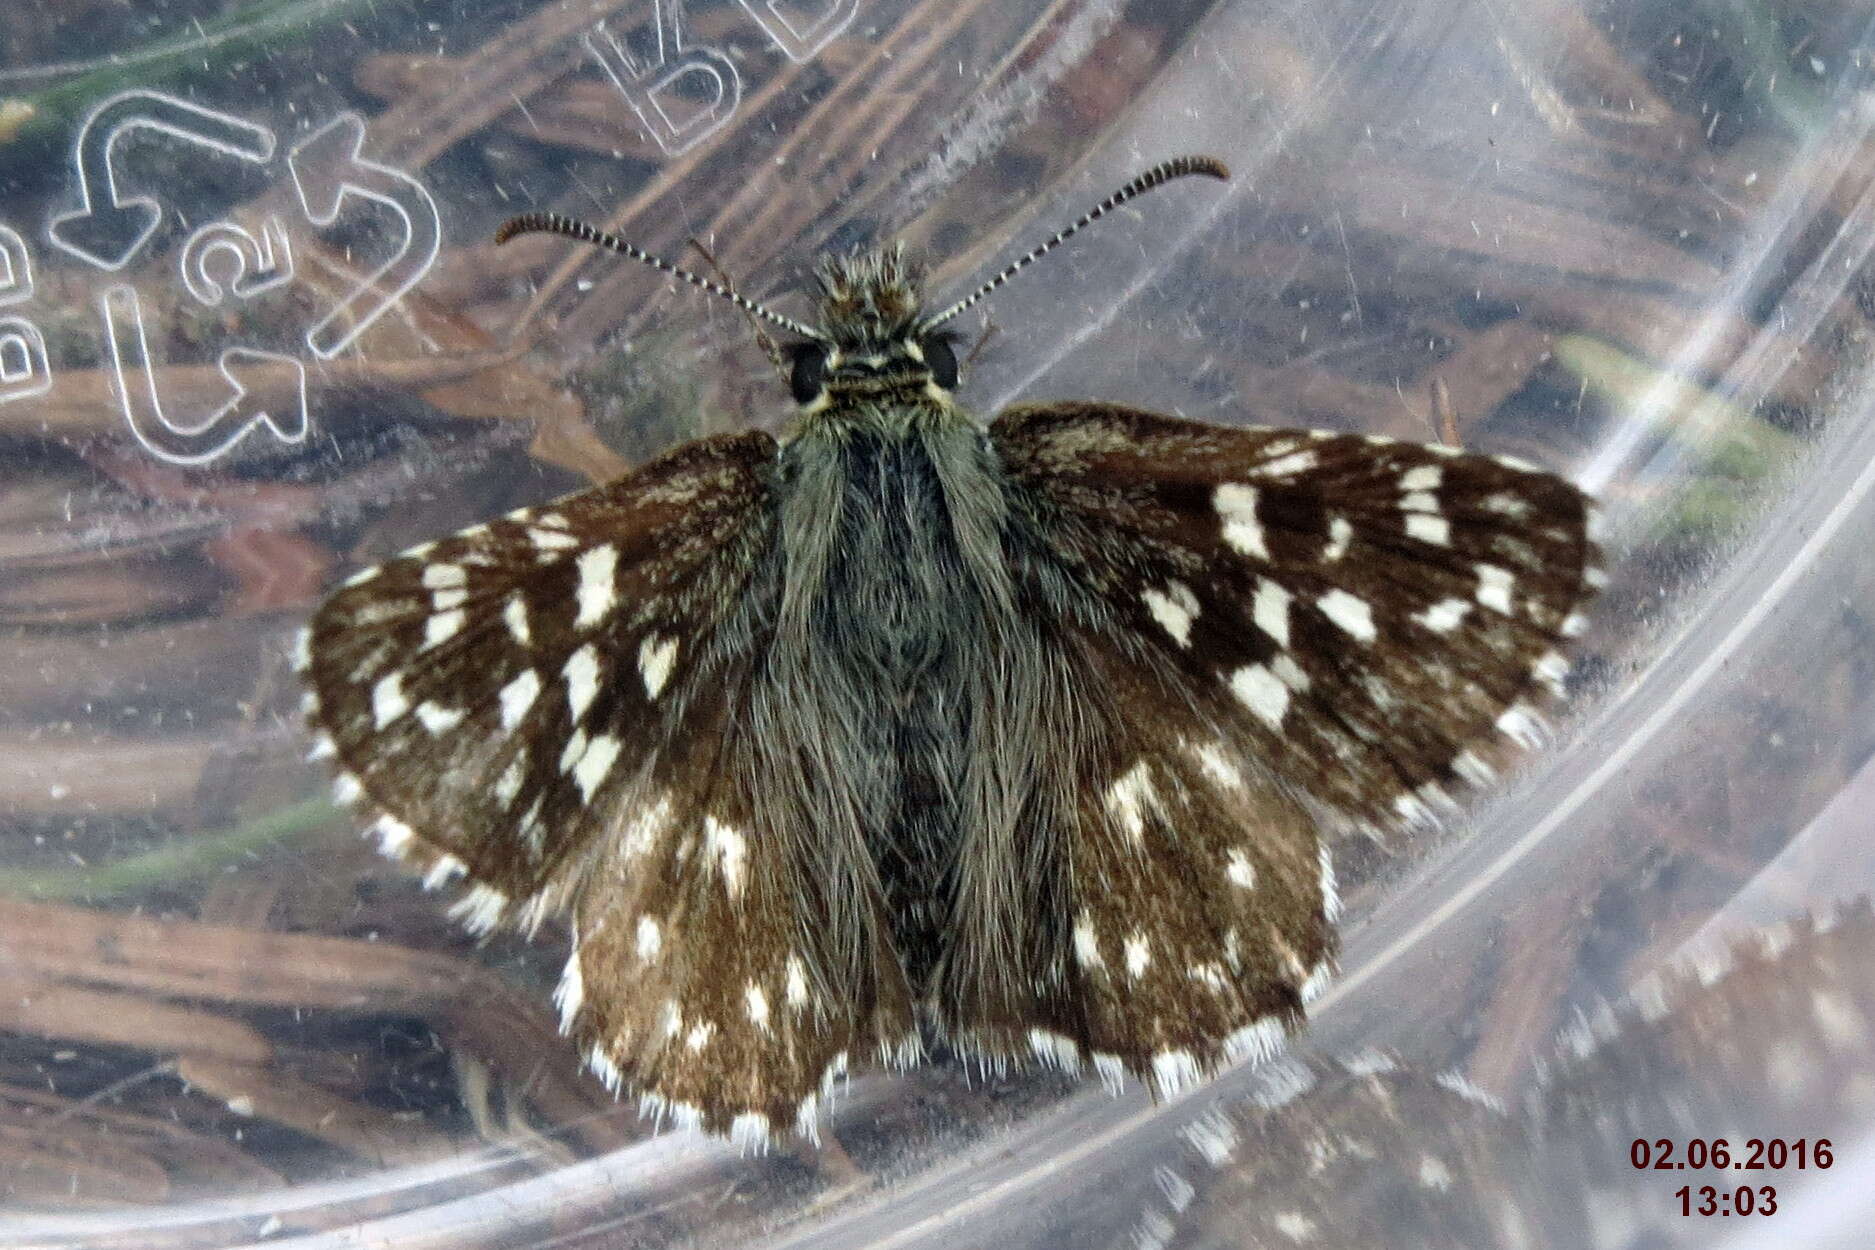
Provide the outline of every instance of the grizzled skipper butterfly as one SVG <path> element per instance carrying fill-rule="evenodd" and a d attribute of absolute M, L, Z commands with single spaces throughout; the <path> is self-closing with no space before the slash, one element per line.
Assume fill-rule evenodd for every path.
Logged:
<path fill-rule="evenodd" d="M 1559 688 L 1597 571 L 1586 497 L 1566 482 L 1508 458 L 1323 431 L 1216 427 L 1094 401 L 1015 406 L 986 424 L 952 400 L 960 370 L 946 323 L 1088 223 L 1167 180 L 1228 174 L 1216 159 L 1188 156 L 1154 167 L 949 309 L 922 311 L 919 272 L 895 249 L 823 261 L 818 325 L 804 325 L 588 226 L 548 213 L 515 218 L 496 237 L 552 232 L 612 248 L 716 294 L 793 336 L 771 352 L 799 407 L 783 438 L 755 430 L 682 445 L 617 481 L 426 544 L 352 578 L 318 610 L 298 652 L 319 755 L 337 758 L 339 796 L 369 807 L 384 851 L 416 861 L 431 886 L 464 879 L 453 913 L 478 932 L 565 915 L 574 943 L 555 1000 L 592 1070 L 649 1112 L 757 1143 L 789 1128 L 812 1133 L 820 1102 L 851 1063 L 914 1064 L 930 1038 L 994 1068 L 1036 1060 L 1174 1091 L 1233 1059 L 1270 1053 L 1330 978 L 1337 901 L 1323 821 L 1380 827 L 1430 819 L 1455 783 L 1485 783 L 1506 747 L 1535 734 L 1530 698 Z"/>

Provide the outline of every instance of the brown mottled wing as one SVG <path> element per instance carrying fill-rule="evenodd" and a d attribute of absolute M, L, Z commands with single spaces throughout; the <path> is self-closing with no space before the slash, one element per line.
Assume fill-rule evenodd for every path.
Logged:
<path fill-rule="evenodd" d="M 1019 904 L 1054 918 L 1060 942 L 1031 1004 L 1013 1004 L 962 984 L 951 992 L 951 1028 L 965 1048 L 1136 1072 L 1171 1091 L 1235 1056 L 1267 1053 L 1326 981 L 1333 944 L 1334 876 L 1316 824 L 1324 814 L 1377 827 L 1430 818 L 1456 782 L 1488 779 L 1502 738 L 1529 740 L 1537 724 L 1528 702 L 1567 671 L 1559 650 L 1583 625 L 1578 609 L 1598 579 L 1586 497 L 1566 482 L 1518 462 L 1384 440 L 1301 431 L 1218 428 L 1099 404 L 1015 408 L 991 427 L 1019 515 L 1012 555 L 1052 615 L 1082 708 L 1060 708 L 1059 724 L 1081 727 L 1071 766 L 1041 773 L 1073 780 L 1033 837 L 1058 849 L 1063 866 Z M 1017 904 L 966 879 L 959 906 L 963 941 L 995 931 Z"/>
<path fill-rule="evenodd" d="M 1580 609 L 1603 579 L 1588 531 L 1592 504 L 1574 485 L 1519 461 L 1379 438 L 1309 431 L 1222 428 L 1109 406 L 1059 405 L 1011 410 L 992 431 L 1011 476 L 1027 490 L 1051 553 L 1110 608 L 1118 625 L 1152 640 L 1193 691 L 1227 689 L 1233 697 L 1236 748 L 1296 791 L 1350 817 L 1382 827 L 1428 815 L 1452 784 L 1487 780 L 1500 737 L 1527 741 L 1536 722 L 1532 702 L 1559 689 L 1568 666 L 1560 652 L 1585 625 Z"/>
<path fill-rule="evenodd" d="M 477 932 L 568 913 L 575 946 L 556 995 L 563 1023 L 594 1070 L 615 1089 L 631 1089 L 648 1109 L 755 1140 L 799 1122 L 810 1130 L 820 1090 L 847 1061 L 910 1029 L 902 977 L 886 942 L 864 976 L 830 986 L 801 876 L 803 851 L 765 828 L 749 790 L 747 693 L 762 640 L 761 573 L 772 542 L 775 443 L 767 434 L 747 433 L 684 445 L 617 482 L 492 521 L 411 551 L 346 583 L 317 611 L 300 653 L 319 753 L 336 757 L 339 795 L 369 808 L 385 851 L 416 861 L 432 886 L 460 877 L 467 887 L 452 911 Z"/>

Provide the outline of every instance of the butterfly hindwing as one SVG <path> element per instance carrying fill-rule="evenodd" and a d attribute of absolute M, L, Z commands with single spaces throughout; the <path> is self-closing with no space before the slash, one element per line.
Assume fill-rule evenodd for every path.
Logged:
<path fill-rule="evenodd" d="M 1034 1052 L 1051 1061 L 1090 1060 L 1110 1085 L 1126 1070 L 1146 1080 L 1161 1094 L 1173 1093 L 1227 1062 L 1270 1054 L 1328 982 L 1335 945 L 1333 865 L 1315 833 L 1313 816 L 1265 770 L 1244 759 L 1200 700 L 1190 699 L 1150 664 L 1116 650 L 1101 634 L 1071 629 L 1066 645 L 1105 704 L 1103 731 L 1093 735 L 1065 815 L 1067 948 L 1059 973 L 1065 993 L 1028 1041 Z"/>
<path fill-rule="evenodd" d="M 801 849 L 753 790 L 755 746 L 746 709 L 755 666 L 746 654 L 716 675 L 717 689 L 697 698 L 630 809 L 618 813 L 624 835 L 610 839 L 573 911 L 575 947 L 555 1000 L 593 1070 L 614 1090 L 631 1089 L 648 1112 L 759 1144 L 781 1130 L 814 1134 L 817 1108 L 831 1081 L 883 1052 L 904 1054 L 905 1038 L 914 1036 L 909 993 L 888 938 L 870 943 L 867 962 L 857 970 L 833 966 L 824 947 L 825 914 L 807 910 L 822 895 L 808 884 Z"/>

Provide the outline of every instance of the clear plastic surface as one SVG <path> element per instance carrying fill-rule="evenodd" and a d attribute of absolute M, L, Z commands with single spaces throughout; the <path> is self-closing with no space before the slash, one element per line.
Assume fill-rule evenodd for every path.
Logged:
<path fill-rule="evenodd" d="M 495 0 L 483 3 L 17 1 L 0 40 L 0 1242 L 40 1246 L 1084 1246 L 1245 1244 L 1253 1206 L 1328 1244 L 1456 1244 L 1460 1204 L 1479 1245 L 1860 1245 L 1875 1217 L 1867 966 L 1814 954 L 1818 928 L 1845 949 L 1875 870 L 1875 412 L 1871 400 L 1875 12 L 1858 0 L 1152 0 Z M 736 311 L 631 264 L 540 236 L 494 248 L 494 225 L 531 207 L 571 211 L 674 259 L 696 238 L 738 286 L 791 311 L 816 252 L 898 236 L 928 255 L 940 299 L 1033 244 L 1151 161 L 1185 151 L 1221 156 L 1234 180 L 1173 186 L 1091 231 L 995 297 L 963 398 L 986 413 L 1015 398 L 1099 397 L 1211 420 L 1355 429 L 1521 456 L 1573 477 L 1604 500 L 1611 572 L 1550 743 L 1443 833 L 1337 845 L 1347 904 L 1341 977 L 1280 1069 L 1233 1072 L 1168 1106 L 1049 1072 L 987 1075 L 939 1062 L 900 1076 L 857 1071 L 818 1142 L 758 1155 L 647 1123 L 579 1070 L 548 1006 L 565 934 L 476 942 L 334 810 L 298 719 L 289 640 L 335 580 L 403 547 L 615 474 L 682 438 L 787 419 L 788 399 Z M 1633 1138 L 1831 1138 L 1835 1165 L 1731 1176 L 1632 1168 Z M 1681 1216 L 1677 1188 L 1777 1186 L 1774 1215 Z M 1243 1171 L 1360 1139 L 1365 1181 L 1322 1192 L 1307 1170 Z M 1391 1136 L 1327 1073 L 1418 1079 Z M 1699 1028 L 1701 991 L 1730 994 L 1724 1029 Z"/>

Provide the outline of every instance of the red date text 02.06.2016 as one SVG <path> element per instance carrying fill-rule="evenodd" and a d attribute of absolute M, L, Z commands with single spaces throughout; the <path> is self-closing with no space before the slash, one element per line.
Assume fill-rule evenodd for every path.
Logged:
<path fill-rule="evenodd" d="M 1649 1139 L 1636 1137 L 1630 1146 L 1630 1160 L 1634 1168 L 1646 1170 L 1683 1170 L 1724 1169 L 1736 1171 L 1829 1169 L 1834 1163 L 1832 1143 L 1826 1138 L 1810 1139 L 1750 1138 L 1740 1147 L 1723 1138 L 1711 1139 L 1694 1138 L 1679 1142 L 1669 1138 Z"/>
<path fill-rule="evenodd" d="M 1702 1216 L 1749 1216 L 1754 1214 L 1768 1216 L 1778 1210 L 1776 1188 L 1768 1186 L 1743 1186 L 1733 1189 L 1705 1186 L 1697 1188 L 1683 1186 L 1673 1194 L 1680 1201 L 1680 1213 L 1683 1217 Z"/>

